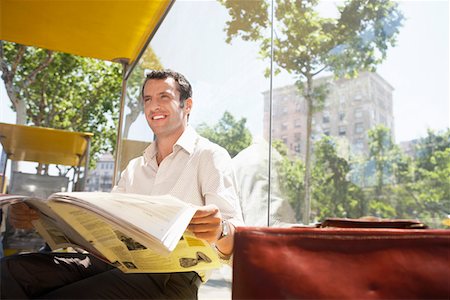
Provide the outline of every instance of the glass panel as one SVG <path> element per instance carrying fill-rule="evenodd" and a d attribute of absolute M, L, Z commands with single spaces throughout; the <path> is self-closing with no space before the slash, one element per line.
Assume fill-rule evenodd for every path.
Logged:
<path fill-rule="evenodd" d="M 228 21 L 234 20 L 237 12 L 242 5 L 247 9 L 257 8 L 263 2 L 253 1 L 235 1 L 227 5 L 214 1 L 176 1 L 148 47 L 138 66 L 131 74 L 127 89 L 122 146 L 120 150 L 120 169 L 123 170 L 130 159 L 141 154 L 143 149 L 153 140 L 153 136 L 146 122 L 139 96 L 146 69 L 169 68 L 184 74 L 193 86 L 193 107 L 189 122 L 199 133 L 227 149 L 233 158 L 245 221 L 247 225 L 267 225 L 268 220 L 267 213 L 268 192 L 269 188 L 268 173 L 269 161 L 267 135 L 264 135 L 263 116 L 268 110 L 262 93 L 270 89 L 269 79 L 263 75 L 269 66 L 268 62 L 260 59 L 260 46 L 253 42 L 244 42 L 240 38 L 234 39 L 225 31 Z M 267 26 L 268 20 L 261 19 Z M 269 31 L 263 27 L 263 32 Z"/>
<path fill-rule="evenodd" d="M 273 79 L 273 122 L 272 127 L 273 145 L 280 149 L 284 163 L 281 168 L 281 187 L 296 215 L 296 222 L 309 223 L 321 221 L 328 217 L 343 217 L 356 218 L 368 216 L 386 218 L 418 219 L 432 227 L 448 228 L 450 200 L 449 171 L 450 149 L 448 84 L 449 80 L 448 1 L 402 1 L 398 2 L 376 1 L 368 6 L 356 1 L 348 1 L 353 7 L 343 2 L 321 1 L 276 1 L 274 28 L 274 66 L 279 72 Z M 283 124 L 296 124 L 292 128 Z M 364 22 L 355 22 L 362 18 Z"/>

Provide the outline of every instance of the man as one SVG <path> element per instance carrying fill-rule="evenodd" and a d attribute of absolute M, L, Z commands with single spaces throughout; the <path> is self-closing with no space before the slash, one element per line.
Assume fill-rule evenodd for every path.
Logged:
<path fill-rule="evenodd" d="M 119 182 L 113 191 L 146 194 L 151 195 L 170 194 L 199 207 L 187 228 L 198 237 L 206 240 L 215 246 L 219 255 L 226 260 L 231 256 L 233 249 L 233 238 L 235 226 L 241 224 L 242 219 L 234 183 L 231 159 L 226 150 L 199 136 L 187 123 L 193 104 L 191 86 L 183 75 L 169 70 L 149 72 L 142 88 L 142 97 L 146 119 L 157 139 L 145 150 L 143 155 L 131 161 L 123 173 Z M 195 272 L 159 274 L 125 274 L 90 255 L 78 254 L 51 254 L 22 255 L 2 260 L 2 298 L 44 298 L 48 299 L 81 298 L 104 298 L 190 299 L 196 299 L 201 276 Z M 11 209 L 13 226 L 29 227 L 30 212 L 17 206 Z M 85 268 L 87 258 L 90 264 Z"/>

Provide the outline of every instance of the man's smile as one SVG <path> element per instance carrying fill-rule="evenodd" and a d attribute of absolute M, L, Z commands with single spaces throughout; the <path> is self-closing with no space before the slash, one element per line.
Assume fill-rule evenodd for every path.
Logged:
<path fill-rule="evenodd" d="M 166 117 L 166 115 L 161 115 L 160 114 L 152 116 L 152 120 L 156 120 L 165 119 Z"/>

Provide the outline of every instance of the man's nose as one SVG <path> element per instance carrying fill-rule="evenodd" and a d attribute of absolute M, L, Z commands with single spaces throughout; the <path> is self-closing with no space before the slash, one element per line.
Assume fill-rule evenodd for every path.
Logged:
<path fill-rule="evenodd" d="M 159 99 L 153 99 L 150 103 L 150 107 L 149 107 L 151 111 L 156 111 L 160 109 L 160 103 Z"/>

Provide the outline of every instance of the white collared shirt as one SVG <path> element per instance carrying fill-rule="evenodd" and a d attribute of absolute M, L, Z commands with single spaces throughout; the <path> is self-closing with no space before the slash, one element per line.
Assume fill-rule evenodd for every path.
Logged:
<path fill-rule="evenodd" d="M 236 226 L 243 224 L 241 211 L 235 185 L 232 161 L 227 151 L 223 148 L 198 135 L 194 129 L 188 126 L 173 147 L 173 152 L 162 161 L 158 167 L 156 160 L 156 143 L 153 143 L 146 148 L 143 155 L 130 161 L 127 167 L 122 173 L 118 185 L 113 188 L 113 192 L 121 192 L 154 195 L 170 194 L 186 202 L 200 206 L 215 204 L 219 209 L 223 218 L 228 220 Z"/>

